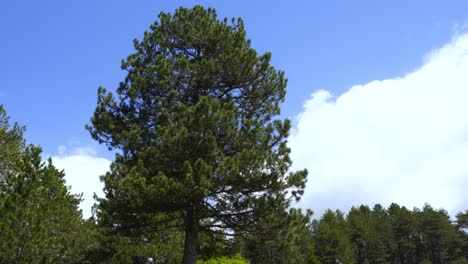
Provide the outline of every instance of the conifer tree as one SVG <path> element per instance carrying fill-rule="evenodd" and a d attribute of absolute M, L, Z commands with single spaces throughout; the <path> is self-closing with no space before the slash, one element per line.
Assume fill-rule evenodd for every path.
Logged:
<path fill-rule="evenodd" d="M 270 66 L 270 52 L 259 56 L 247 39 L 243 21 L 239 19 L 218 19 L 215 10 L 197 6 L 191 9 L 180 8 L 173 14 L 163 12 L 140 41 L 134 41 L 136 51 L 121 64 L 127 75 L 117 90 L 117 96 L 103 88 L 99 88 L 97 106 L 88 129 L 95 139 L 118 152 L 109 172 L 103 178 L 105 185 L 105 198 L 99 201 L 98 216 L 101 222 L 112 228 L 112 232 L 132 236 L 140 236 L 146 232 L 175 227 L 182 228 L 185 234 L 183 263 L 195 263 L 198 256 L 198 238 L 200 232 L 242 235 L 271 229 L 278 225 L 271 216 L 272 212 L 284 212 L 294 198 L 298 200 L 303 192 L 307 171 L 288 173 L 291 162 L 286 141 L 291 122 L 276 119 L 280 112 L 279 104 L 284 100 L 286 84 L 284 73 Z"/>
<path fill-rule="evenodd" d="M 452 251 L 455 251 L 455 255 L 461 259 L 465 260 L 465 262 L 468 262 L 468 210 L 463 211 L 465 212 L 461 212 L 456 215 L 456 227 L 458 236 L 455 242 L 454 248 L 456 248 L 456 249 Z"/>
<path fill-rule="evenodd" d="M 450 260 L 451 256 L 448 255 L 448 251 L 450 243 L 456 236 L 456 230 L 450 221 L 450 217 L 445 210 L 434 210 L 429 204 L 425 204 L 422 210 L 416 209 L 413 212 L 417 219 L 417 234 L 418 232 L 417 256 L 419 261 L 429 260 L 432 263 L 439 264 L 446 263 Z"/>
<path fill-rule="evenodd" d="M 0 165 L 0 181 L 3 181 L 5 172 L 11 169 L 13 165 L 14 160 L 19 157 L 20 152 L 25 148 L 25 143 L 23 138 L 24 128 L 15 123 L 12 127 L 9 121 L 9 117 L 6 112 L 3 106 L 0 105 Z"/>
<path fill-rule="evenodd" d="M 400 263 L 412 263 L 416 262 L 415 258 L 416 252 L 416 243 L 414 239 L 416 231 L 416 223 L 415 216 L 406 207 L 402 207 L 395 203 L 392 203 L 387 210 L 389 215 L 392 231 L 393 237 L 393 241 L 392 245 L 393 249 L 393 261 Z"/>
<path fill-rule="evenodd" d="M 346 220 L 343 213 L 339 210 L 334 211 L 327 210 L 323 215 L 319 221 L 315 221 L 314 225 L 314 229 L 315 253 L 320 263 L 327 264 L 340 263 L 349 264 L 356 263 L 356 258 L 349 235 Z"/>
<path fill-rule="evenodd" d="M 241 251 L 245 257 L 253 263 L 261 264 L 274 263 L 278 264 L 287 263 L 307 264 L 319 263 L 315 256 L 312 241 L 311 219 L 312 211 L 308 210 L 304 213 L 299 209 L 291 208 L 288 213 L 284 216 L 283 220 L 285 223 L 283 227 L 267 233 L 254 236 L 243 240 Z M 281 214 L 276 214 L 277 218 L 281 217 Z"/>
<path fill-rule="evenodd" d="M 96 245 L 93 240 L 92 222 L 87 222 L 82 219 L 81 212 L 78 208 L 80 198 L 69 193 L 69 189 L 65 184 L 64 173 L 56 169 L 50 159 L 44 163 L 41 158 L 41 148 L 31 145 L 26 145 L 22 136 L 24 129 L 16 124 L 10 125 L 5 111 L 0 105 L 0 141 L 3 145 L 0 149 L 0 211 L 0 263 L 86 263 L 86 251 Z"/>

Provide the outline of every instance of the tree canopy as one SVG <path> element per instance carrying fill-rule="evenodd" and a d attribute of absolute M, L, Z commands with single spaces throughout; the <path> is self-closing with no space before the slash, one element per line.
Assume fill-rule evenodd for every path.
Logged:
<path fill-rule="evenodd" d="M 198 256 L 198 233 L 241 235 L 269 230 L 278 223 L 270 215 L 274 212 L 284 212 L 293 199 L 298 200 L 303 192 L 307 171 L 288 172 L 291 162 L 286 141 L 290 127 L 290 121 L 275 119 L 280 113 L 279 104 L 284 100 L 286 84 L 284 73 L 270 66 L 270 53 L 258 55 L 247 38 L 242 19 L 218 19 L 215 10 L 196 6 L 192 9 L 180 8 L 172 14 L 163 12 L 140 41 L 134 41 L 136 51 L 123 62 L 121 67 L 127 71 L 127 76 L 117 89 L 117 96 L 103 88 L 99 88 L 97 106 L 88 129 L 95 139 L 118 151 L 110 172 L 103 177 L 106 197 L 99 201 L 99 217 L 114 227 L 114 231 L 131 236 L 141 233 L 144 228 L 164 228 L 182 226 L 185 233 L 184 263 L 195 263 Z"/>
<path fill-rule="evenodd" d="M 41 156 L 41 148 L 33 145 L 26 145 L 23 135 L 24 128 L 16 124 L 11 125 L 5 110 L 0 104 L 0 140 L 2 148 L 0 150 L 0 263 L 85 263 L 87 251 L 93 248 L 96 244 L 93 239 L 93 221 L 84 221 L 78 208 L 80 197 L 69 193 L 69 189 L 65 184 L 64 173 L 53 166 L 52 161 L 43 162 Z"/>

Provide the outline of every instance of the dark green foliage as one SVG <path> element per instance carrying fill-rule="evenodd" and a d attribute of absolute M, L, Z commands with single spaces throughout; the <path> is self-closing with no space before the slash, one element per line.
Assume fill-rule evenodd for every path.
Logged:
<path fill-rule="evenodd" d="M 352 208 L 347 217 L 347 221 L 349 226 L 350 236 L 351 241 L 354 246 L 354 251 L 358 263 L 363 263 L 367 261 L 370 263 L 386 263 L 390 262 L 391 256 L 391 231 L 390 220 L 386 211 L 381 205 L 376 205 L 373 210 L 366 206 L 363 205 L 358 208 Z"/>
<path fill-rule="evenodd" d="M 146 260 L 151 259 L 160 261 L 156 263 L 179 263 L 183 253 L 183 232 L 174 229 L 170 230 L 154 231 L 148 231 L 144 234 L 136 235 L 121 234 L 117 233 L 110 227 L 101 222 L 98 226 L 99 235 L 97 239 L 99 244 L 99 248 L 91 252 L 89 260 L 93 263 L 146 263 Z"/>
<path fill-rule="evenodd" d="M 22 136 L 23 129 L 16 125 L 10 127 L 4 110 L 0 107 L 0 140 L 2 144 L 0 159 L 0 178 L 0 263 L 86 263 L 87 251 L 96 246 L 93 239 L 93 223 L 83 221 L 78 206 L 80 198 L 70 194 L 64 182 L 64 173 L 58 170 L 52 165 L 51 160 L 45 163 L 41 159 L 41 148 L 30 145 L 26 147 Z"/>
<path fill-rule="evenodd" d="M 314 263 L 314 252 L 311 233 L 311 219 L 312 211 L 307 211 L 305 215 L 298 209 L 290 209 L 288 213 L 283 216 L 284 223 L 281 228 L 276 229 L 262 235 L 256 235 L 244 240 L 242 246 L 238 250 L 248 259 L 253 263 Z M 278 218 L 283 217 L 279 214 L 276 214 Z M 280 222 L 280 219 L 275 220 Z"/>
<path fill-rule="evenodd" d="M 233 249 L 228 255 L 238 253 L 250 260 L 252 264 L 283 263 L 381 263 L 408 264 L 431 263 L 464 264 L 468 263 L 468 231 L 468 212 L 458 214 L 455 222 L 450 221 L 446 211 L 433 209 L 430 205 L 426 205 L 421 209 L 415 208 L 411 211 L 396 204 L 391 204 L 387 210 L 377 203 L 373 208 L 363 205 L 351 209 L 346 216 L 340 211 L 326 211 L 320 220 L 310 221 L 310 214 L 304 215 L 298 210 L 291 210 L 287 215 L 290 224 L 285 229 L 276 231 L 269 236 L 278 235 L 278 239 L 263 243 L 262 237 L 253 237 L 249 239 L 239 238 L 235 241 Z"/>
<path fill-rule="evenodd" d="M 353 248 L 349 236 L 346 221 L 342 212 L 338 210 L 335 212 L 327 210 L 319 221 L 314 222 L 314 234 L 313 232 L 315 247 L 315 253 L 319 262 L 324 264 L 341 263 L 355 263 Z"/>
<path fill-rule="evenodd" d="M 15 123 L 12 127 L 9 123 L 9 118 L 5 110 L 1 104 L 0 106 L 0 170 L 0 181 L 2 181 L 6 172 L 7 171 L 11 170 L 15 159 L 17 159 L 21 152 L 25 148 L 25 143 L 23 137 L 24 128 Z"/>
<path fill-rule="evenodd" d="M 215 10 L 197 6 L 192 9 L 180 8 L 174 14 L 162 13 L 141 41 L 135 41 L 136 52 L 121 64 L 128 74 L 117 90 L 117 98 L 103 88 L 99 88 L 98 105 L 88 129 L 96 140 L 119 151 L 109 173 L 103 177 L 106 197 L 99 201 L 98 216 L 101 223 L 113 228 L 112 233 L 135 238 L 161 229 L 174 228 L 185 231 L 185 244 L 184 263 L 194 263 L 198 255 L 200 233 L 212 235 L 221 233 L 248 236 L 254 233 L 266 233 L 282 224 L 272 214 L 286 211 L 292 199 L 300 199 L 305 184 L 306 170 L 287 174 L 291 163 L 286 140 L 290 126 L 290 121 L 273 120 L 280 113 L 279 104 L 284 100 L 286 83 L 283 72 L 275 70 L 269 63 L 271 54 L 258 55 L 246 38 L 242 19 L 218 20 Z"/>
<path fill-rule="evenodd" d="M 401 207 L 393 202 L 388 209 L 388 213 L 391 221 L 392 232 L 393 236 L 393 244 L 392 242 L 393 250 L 392 259 L 399 263 L 411 263 L 415 261 L 414 259 L 415 253 L 416 248 L 414 242 L 414 235 L 416 231 L 416 227 L 415 218 L 413 214 L 405 207 Z"/>
<path fill-rule="evenodd" d="M 465 210 L 467 211 L 457 214 L 456 219 L 456 223 L 457 235 L 456 239 L 452 243 L 452 247 L 450 247 L 455 249 L 451 251 L 452 255 L 457 256 L 461 259 L 465 260 L 465 263 L 468 263 L 468 210 Z"/>
<path fill-rule="evenodd" d="M 381 205 L 375 205 L 372 210 L 367 206 L 353 207 L 344 220 L 342 212 L 335 213 L 329 210 L 322 217 L 319 221 L 315 221 L 312 239 L 315 245 L 315 253 L 320 263 L 335 263 L 339 261 L 343 263 L 392 263 L 401 264 L 424 263 L 467 263 L 467 246 L 468 236 L 465 229 L 466 225 L 466 214 L 460 213 L 457 217 L 456 225 L 452 223 L 446 211 L 433 209 L 430 205 L 425 205 L 422 210 L 416 208 L 412 211 L 393 203 L 386 211 Z"/>
<path fill-rule="evenodd" d="M 432 263 L 445 263 L 452 258 L 448 253 L 450 243 L 456 236 L 455 229 L 450 220 L 450 218 L 446 211 L 442 210 L 435 210 L 430 206 L 426 204 L 422 210 L 415 210 L 414 212 L 416 216 L 417 223 L 416 232 L 417 235 L 415 239 L 417 248 L 417 257 L 418 261 L 428 260 Z"/>
<path fill-rule="evenodd" d="M 183 252 L 183 238 L 181 232 L 173 232 L 166 234 L 158 234 L 152 237 L 148 236 L 137 239 L 130 239 L 124 236 L 118 237 L 113 242 L 115 245 L 116 251 L 111 258 L 110 263 L 140 263 L 139 261 L 145 264 L 147 259 L 152 259 L 157 260 L 162 263 L 179 263 Z"/>

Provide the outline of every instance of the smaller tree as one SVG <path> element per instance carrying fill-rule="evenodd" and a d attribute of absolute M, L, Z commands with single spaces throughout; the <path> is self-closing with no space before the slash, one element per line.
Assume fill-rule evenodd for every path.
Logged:
<path fill-rule="evenodd" d="M 456 215 L 456 220 L 457 238 L 455 242 L 456 244 L 456 249 L 454 253 L 453 251 L 453 255 L 455 255 L 459 258 L 465 260 L 465 263 L 468 263 L 468 210 L 464 211 L 466 212 L 460 212 L 460 213 Z"/>
<path fill-rule="evenodd" d="M 299 264 L 306 263 L 317 263 L 314 252 L 312 241 L 312 232 L 311 221 L 312 211 L 308 210 L 305 214 L 299 209 L 291 208 L 289 211 L 282 214 L 277 214 L 277 221 L 283 222 L 280 228 L 258 235 L 243 240 L 244 248 L 241 250 L 246 257 L 254 263 L 262 264 L 263 263 L 295 263 Z"/>
<path fill-rule="evenodd" d="M 353 207 L 350 211 L 347 217 L 347 221 L 351 239 L 358 263 L 386 263 L 390 262 L 391 256 L 391 250 L 390 246 L 392 238 L 391 233 L 390 221 L 387 213 L 381 205 L 377 204 L 372 211 L 368 206 L 362 205 L 359 208 Z"/>
<path fill-rule="evenodd" d="M 392 257 L 394 262 L 401 263 L 411 263 L 415 262 L 415 257 L 416 243 L 414 238 L 416 231 L 416 223 L 414 215 L 406 207 L 402 207 L 395 203 L 392 203 L 387 210 L 389 215 L 391 228 L 393 236 L 392 243 L 393 251 Z"/>
<path fill-rule="evenodd" d="M 432 263 L 445 263 L 450 259 L 448 254 L 449 244 L 456 236 L 455 229 L 450 220 L 450 217 L 446 210 L 436 210 L 427 204 L 421 210 L 415 209 L 414 211 L 417 221 L 417 232 L 419 236 L 418 250 L 417 254 L 420 261 L 424 260 L 428 260 Z"/>
<path fill-rule="evenodd" d="M 350 263 L 355 263 L 355 257 L 350 240 L 347 227 L 347 224 L 343 213 L 339 210 L 335 211 L 327 210 L 319 221 L 314 222 L 314 232 L 315 252 L 320 263 L 326 264 L 343 263 L 345 264 Z"/>
<path fill-rule="evenodd" d="M 9 117 L 6 112 L 2 105 L 0 105 L 0 164 L 0 181 L 3 181 L 4 175 L 7 170 L 11 169 L 14 159 L 18 157 L 20 152 L 24 149 L 25 144 L 23 138 L 24 127 L 22 127 L 15 123 L 12 127 L 9 123 Z"/>
<path fill-rule="evenodd" d="M 50 159 L 46 163 L 41 160 L 41 148 L 31 145 L 25 146 L 22 136 L 24 129 L 15 124 L 12 128 L 8 123 L 8 117 L 0 105 L 0 142 L 7 144 L 0 151 L 0 212 L 0 263 L 85 263 L 86 251 L 96 245 L 93 239 L 92 223 L 83 221 L 81 217 L 81 212 L 78 208 L 80 197 L 69 193 L 69 189 L 65 186 L 64 173 L 53 166 Z"/>

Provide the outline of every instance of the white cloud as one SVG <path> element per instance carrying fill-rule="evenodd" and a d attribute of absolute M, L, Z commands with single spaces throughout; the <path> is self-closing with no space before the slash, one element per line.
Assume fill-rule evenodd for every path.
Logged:
<path fill-rule="evenodd" d="M 92 194 L 96 193 L 99 197 L 103 197 L 103 184 L 100 180 L 99 176 L 103 175 L 109 168 L 111 161 L 96 156 L 96 151 L 92 148 L 76 148 L 69 152 L 65 146 L 60 146 L 58 149 L 59 156 L 52 156 L 53 162 L 56 167 L 65 171 L 66 185 L 71 186 L 71 193 L 78 194 L 83 192 L 83 201 L 80 205 L 80 207 L 83 211 L 83 216 L 88 219 L 91 215 L 91 208 L 95 201 Z"/>
<path fill-rule="evenodd" d="M 305 195 L 299 206 L 310 208 L 320 214 L 327 208 L 339 208 L 346 211 L 353 205 L 381 203 L 387 207 L 392 201 L 410 207 L 416 206 L 420 207 L 426 202 L 437 208 L 443 208 L 453 215 L 461 210 L 468 209 L 468 197 L 465 193 L 468 189 L 468 34 L 456 36 L 451 42 L 427 55 L 422 66 L 405 76 L 391 79 L 373 81 L 366 84 L 353 86 L 350 90 L 335 98 L 328 91 L 322 90 L 315 93 L 304 105 L 303 112 L 297 116 L 293 132 L 289 139 L 294 169 L 308 168 L 309 176 Z"/>

